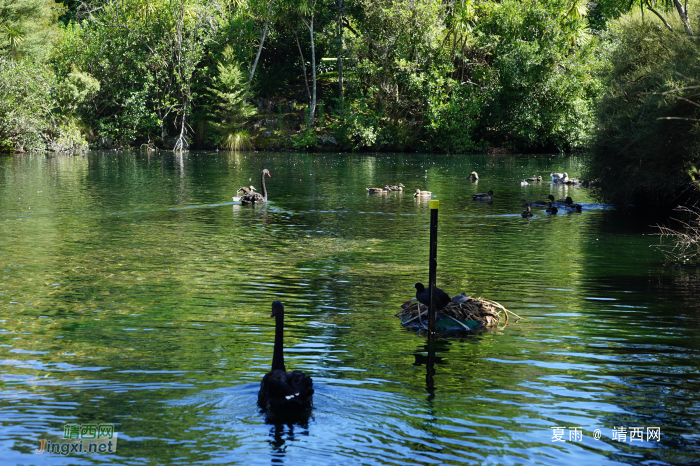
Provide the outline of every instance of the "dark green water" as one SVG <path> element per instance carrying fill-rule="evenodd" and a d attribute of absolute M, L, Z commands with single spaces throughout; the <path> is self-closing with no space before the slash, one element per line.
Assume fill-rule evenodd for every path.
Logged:
<path fill-rule="evenodd" d="M 700 464 L 700 277 L 695 269 L 664 266 L 651 220 L 594 204 L 587 188 L 556 188 L 547 182 L 521 187 L 522 178 L 561 170 L 578 177 L 581 160 L 556 156 L 333 155 L 192 153 L 185 155 L 108 152 L 75 157 L 32 155 L 0 158 L 0 449 L 3 464 L 352 464 Z M 403 330 L 394 315 L 412 295 L 415 281 L 427 283 L 429 210 L 427 201 L 415 201 L 410 192 L 369 197 L 364 188 L 399 183 L 433 191 L 440 204 L 438 285 L 452 295 L 463 292 L 496 300 L 525 319 L 500 331 L 438 340 L 433 380 L 426 379 L 426 338 Z M 271 363 L 274 326 L 269 303 L 278 298 L 286 305 L 286 367 L 303 370 L 315 379 L 315 408 L 307 422 L 269 424 L 256 407 L 258 385 Z M 36 454 L 40 439 L 61 439 L 65 424 L 113 423 L 119 436 L 116 454 Z M 583 212 L 548 216 L 538 207 L 532 220 L 521 219 L 519 198 L 543 198 L 549 193 L 585 204 Z M 239 185 L 258 185 L 261 169 L 268 168 L 269 205 L 251 207 L 230 203 Z M 471 193 L 494 190 L 493 204 L 473 202 Z M 661 440 L 647 439 L 648 427 L 659 427 Z M 476 186 L 464 179 L 474 169 L 482 178 Z M 612 437 L 617 427 L 627 428 L 625 441 Z M 634 428 L 642 427 L 643 439 L 629 437 Z M 561 427 L 565 442 L 557 441 L 553 427 Z M 582 434 L 580 441 L 569 440 L 577 426 Z"/>

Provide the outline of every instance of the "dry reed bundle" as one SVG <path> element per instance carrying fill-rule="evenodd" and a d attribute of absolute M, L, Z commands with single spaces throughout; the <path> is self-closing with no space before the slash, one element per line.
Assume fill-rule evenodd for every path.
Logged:
<path fill-rule="evenodd" d="M 478 328 L 491 328 L 500 325 L 506 326 L 509 321 L 509 314 L 518 319 L 522 319 L 518 315 L 508 310 L 498 302 L 480 298 L 467 297 L 466 301 L 458 303 L 452 302 L 438 312 L 438 319 L 447 318 L 457 323 L 466 330 L 474 330 Z M 421 319 L 427 320 L 427 306 L 419 303 L 415 298 L 401 305 L 403 310 L 394 315 L 401 319 L 403 325 L 414 324 L 418 321 L 419 308 Z"/>

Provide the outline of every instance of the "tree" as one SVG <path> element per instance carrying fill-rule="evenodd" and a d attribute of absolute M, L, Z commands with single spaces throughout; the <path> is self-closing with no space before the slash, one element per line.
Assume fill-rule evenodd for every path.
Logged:
<path fill-rule="evenodd" d="M 51 44 L 58 34 L 56 22 L 64 7 L 51 0 L 0 0 L 0 56 L 10 55 L 16 58 L 25 55 L 34 55 L 47 52 Z"/>
<path fill-rule="evenodd" d="M 243 125 L 247 119 L 255 114 L 256 110 L 249 104 L 245 100 L 247 86 L 244 86 L 244 77 L 239 65 L 236 60 L 235 53 L 231 47 L 227 47 L 222 54 L 222 60 L 217 63 L 218 75 L 214 79 L 213 86 L 208 88 L 211 98 L 209 106 L 211 125 L 218 134 L 218 144 L 231 150 L 237 150 L 247 145 L 247 136 L 243 130 Z"/>
<path fill-rule="evenodd" d="M 80 26 L 75 25 L 67 29 L 66 47 L 61 49 L 57 59 L 65 70 L 75 61 L 82 61 L 81 69 L 85 69 L 98 79 L 102 85 L 98 103 L 93 103 L 95 116 L 105 132 L 122 132 L 119 138 L 130 144 L 139 134 L 148 133 L 154 123 L 160 126 L 160 138 L 165 139 L 168 127 L 174 127 L 178 135 L 175 145 L 175 151 L 188 148 L 189 119 L 193 97 L 192 80 L 202 71 L 197 67 L 205 55 L 207 45 L 216 31 L 218 24 L 212 14 L 218 10 L 209 1 L 185 0 L 157 0 L 153 1 L 131 0 L 107 0 L 88 12 L 88 20 Z M 103 47 L 108 42 L 111 47 Z"/>

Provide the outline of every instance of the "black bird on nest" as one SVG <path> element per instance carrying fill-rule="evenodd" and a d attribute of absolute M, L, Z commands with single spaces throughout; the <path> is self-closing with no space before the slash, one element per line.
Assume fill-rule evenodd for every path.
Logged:
<path fill-rule="evenodd" d="M 418 282 L 413 286 L 416 290 L 416 299 L 421 303 L 428 306 L 430 312 L 430 290 L 425 288 L 423 284 Z M 443 308 L 452 301 L 448 294 L 439 288 L 435 287 L 435 302 L 437 306 L 436 311 Z M 422 321 L 420 318 L 420 307 L 419 309 L 419 319 L 422 325 Z"/>

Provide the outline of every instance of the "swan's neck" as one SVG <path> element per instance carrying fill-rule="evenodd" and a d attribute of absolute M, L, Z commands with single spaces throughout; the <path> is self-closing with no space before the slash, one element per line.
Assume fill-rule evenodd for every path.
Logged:
<path fill-rule="evenodd" d="M 281 311 L 276 315 L 275 338 L 271 371 L 280 370 L 286 372 L 284 361 L 283 350 L 284 315 Z M 264 182 L 263 184 L 263 190 L 264 188 Z"/>
<path fill-rule="evenodd" d="M 267 200 L 267 194 L 265 182 L 265 172 L 262 172 L 261 176 L 262 194 L 264 199 Z"/>

